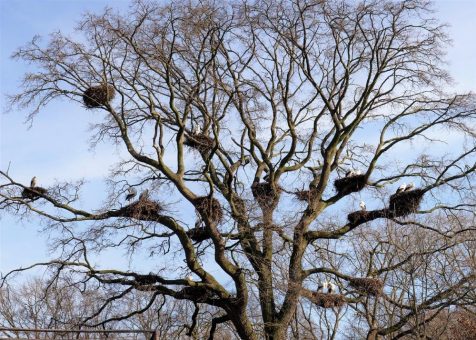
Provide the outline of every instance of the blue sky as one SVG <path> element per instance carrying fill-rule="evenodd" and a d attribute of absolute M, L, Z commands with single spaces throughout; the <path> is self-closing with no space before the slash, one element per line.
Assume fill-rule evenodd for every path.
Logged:
<path fill-rule="evenodd" d="M 64 105 L 64 102 L 58 102 L 46 107 L 35 120 L 31 128 L 24 124 L 26 113 L 17 110 L 0 116 L 0 168 L 5 169 L 10 163 L 10 172 L 17 179 L 27 183 L 33 175 L 38 176 L 40 185 L 48 186 L 56 180 L 74 180 L 85 178 L 89 183 L 87 187 L 88 194 L 82 203 L 101 200 L 105 195 L 102 179 L 120 152 L 110 145 L 102 145 L 91 151 L 89 145 L 89 123 L 95 119 L 93 111 L 87 111 L 79 105 Z M 74 34 L 75 23 L 84 11 L 100 11 L 107 5 L 117 8 L 127 8 L 130 1 L 74 0 L 0 0 L 0 97 L 2 114 L 5 110 L 5 95 L 17 91 L 21 76 L 29 67 L 9 58 L 14 50 L 28 41 L 35 35 L 47 36 L 51 32 L 59 30 L 65 33 Z M 476 12 L 476 0 L 436 1 L 437 16 L 442 21 L 450 24 L 449 32 L 454 41 L 452 46 L 448 51 L 449 70 L 455 81 L 454 91 L 476 91 L 476 46 L 474 39 Z M 23 266 L 48 258 L 46 245 L 47 237 L 39 231 L 40 227 L 37 223 L 21 222 L 13 218 L 0 215 L 0 272 L 4 272 L 19 266 Z"/>

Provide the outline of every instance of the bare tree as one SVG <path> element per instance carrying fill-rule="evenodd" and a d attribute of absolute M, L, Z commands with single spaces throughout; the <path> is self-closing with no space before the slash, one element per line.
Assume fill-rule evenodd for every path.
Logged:
<path fill-rule="evenodd" d="M 112 142 L 125 147 L 131 158 L 117 164 L 109 179 L 110 191 L 108 203 L 89 212 L 77 206 L 80 184 L 67 184 L 44 188 L 19 183 L 10 172 L 2 171 L 0 208 L 15 215 L 40 216 L 57 236 L 62 256 L 47 263 L 56 279 L 68 271 L 81 285 L 102 287 L 108 296 L 96 313 L 135 291 L 148 292 L 149 306 L 161 296 L 194 302 L 198 309 L 209 305 L 210 337 L 226 323 L 231 323 L 241 339 L 284 339 L 303 326 L 306 333 L 335 339 L 345 314 L 353 311 L 365 319 L 367 337 L 374 339 L 421 325 L 421 312 L 454 305 L 465 300 L 474 284 L 474 267 L 453 264 L 444 288 L 418 283 L 429 272 L 425 258 L 446 250 L 438 241 L 427 255 L 416 258 L 404 252 L 410 240 L 388 244 L 384 237 L 371 237 L 394 223 L 393 235 L 400 240 L 401 224 L 415 237 L 421 229 L 437 240 L 474 233 L 475 207 L 475 95 L 444 93 L 450 79 L 442 64 L 448 39 L 443 28 L 432 16 L 430 3 L 424 0 L 380 1 L 270 1 L 220 3 L 180 1 L 164 5 L 139 0 L 125 16 L 108 9 L 102 14 L 86 14 L 77 28 L 84 36 L 82 43 L 56 33 L 45 47 L 37 38 L 14 54 L 16 58 L 38 65 L 36 71 L 25 75 L 23 90 L 10 98 L 13 105 L 31 108 L 31 120 L 48 102 L 60 98 L 83 104 L 104 118 L 94 128 L 93 143 Z M 139 249 L 148 249 L 159 265 L 147 273 L 94 266 L 91 256 L 111 248 L 123 248 L 133 257 Z M 316 283 L 328 278 L 342 287 L 332 294 L 316 292 Z M 453 153 L 441 156 L 437 146 L 452 134 Z M 359 248 L 354 239 L 371 248 L 370 256 L 357 257 Z M 295 310 L 304 303 L 320 306 L 309 314 Z M 355 199 L 363 195 L 370 197 L 361 209 L 355 209 Z M 399 262 L 405 264 L 394 278 L 386 275 Z M 223 274 L 213 274 L 207 264 L 212 258 Z M 416 186 L 404 186 L 392 195 L 402 181 L 414 181 Z M 470 250 L 468 238 L 463 239 L 457 248 Z M 445 222 L 434 226 L 426 224 L 437 217 Z M 460 261 L 462 254 L 455 251 L 453 261 Z M 357 290 L 344 289 L 348 283 Z"/>

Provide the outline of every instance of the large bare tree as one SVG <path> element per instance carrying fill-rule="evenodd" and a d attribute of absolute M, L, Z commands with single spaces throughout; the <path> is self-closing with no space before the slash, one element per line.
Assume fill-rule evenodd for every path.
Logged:
<path fill-rule="evenodd" d="M 135 290 L 149 292 L 150 305 L 160 296 L 189 300 L 199 309 L 204 305 L 213 307 L 211 334 L 223 322 L 231 323 L 241 339 L 282 339 L 298 335 L 300 328 L 317 337 L 335 338 L 339 327 L 360 326 L 366 337 L 420 335 L 423 323 L 441 308 L 474 303 L 474 234 L 475 206 L 476 106 L 474 95 L 444 92 L 452 80 L 444 69 L 444 52 L 449 41 L 443 26 L 433 19 L 430 4 L 424 0 L 383 1 L 270 0 L 221 3 L 179 1 L 163 5 L 145 1 L 135 2 L 129 14 L 119 14 L 108 8 L 103 14 L 85 14 L 77 29 L 84 37 L 78 42 L 57 32 L 46 45 L 35 39 L 15 53 L 16 58 L 33 63 L 38 68 L 25 76 L 22 90 L 10 98 L 14 107 L 30 107 L 31 119 L 52 100 L 67 99 L 65 106 L 80 103 L 103 118 L 92 132 L 93 143 L 114 143 L 125 148 L 130 158 L 117 163 L 108 180 L 111 189 L 106 204 L 89 211 L 79 208 L 80 185 L 68 183 L 45 188 L 16 181 L 14 174 L 2 170 L 0 209 L 15 215 L 39 216 L 57 236 L 62 256 L 47 263 L 33 264 L 49 266 L 53 279 L 68 271 L 82 285 L 97 285 L 109 292 L 103 306 L 115 303 Z M 158 266 L 149 272 L 97 267 L 90 258 L 110 248 L 123 248 L 133 257 L 138 249 L 149 249 Z M 338 294 L 316 292 L 316 282 L 328 279 L 339 284 Z M 452 269 L 433 280 L 423 280 L 430 271 L 446 262 Z M 451 153 L 443 154 L 437 148 L 445 142 L 452 143 Z M 366 197 L 367 207 L 356 208 L 355 200 Z M 402 189 L 393 194 L 404 181 L 417 183 Z M 402 237 L 421 235 L 425 239 Z M 352 319 L 363 323 L 348 325 Z"/>

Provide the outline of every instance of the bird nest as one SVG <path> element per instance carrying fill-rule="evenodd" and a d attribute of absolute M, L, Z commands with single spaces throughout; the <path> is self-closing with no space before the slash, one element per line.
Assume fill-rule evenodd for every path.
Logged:
<path fill-rule="evenodd" d="M 294 194 L 298 200 L 306 202 L 310 202 L 316 195 L 316 194 L 315 190 L 297 190 L 299 191 L 295 191 Z"/>
<path fill-rule="evenodd" d="M 208 289 L 204 287 L 184 287 L 180 292 L 183 296 L 184 298 L 189 299 L 196 302 L 204 302 L 208 299 L 213 297 L 214 293 Z"/>
<path fill-rule="evenodd" d="M 360 224 L 366 222 L 368 219 L 369 213 L 370 212 L 361 210 L 362 211 L 356 211 L 349 214 L 348 214 L 347 218 L 350 223 L 353 224 Z"/>
<path fill-rule="evenodd" d="M 209 151 L 213 149 L 215 145 L 215 140 L 210 137 L 204 134 L 200 133 L 201 134 L 197 134 L 187 135 L 185 139 L 184 144 L 199 151 L 200 152 L 204 152 Z"/>
<path fill-rule="evenodd" d="M 210 234 L 206 228 L 204 227 L 196 227 L 192 229 L 191 229 L 186 232 L 187 234 L 193 241 L 198 242 L 202 242 L 206 240 L 211 238 Z"/>
<path fill-rule="evenodd" d="M 414 190 L 399 192 L 401 193 L 396 193 L 390 196 L 389 209 L 392 214 L 397 217 L 402 216 L 408 215 L 417 211 L 419 207 L 425 192 L 420 189 L 414 189 Z"/>
<path fill-rule="evenodd" d="M 84 92 L 83 97 L 83 102 L 87 108 L 96 108 L 107 104 L 114 98 L 115 94 L 115 88 L 111 85 L 106 85 L 102 85 L 94 86 L 89 88 Z"/>
<path fill-rule="evenodd" d="M 345 304 L 345 300 L 343 296 L 344 295 L 339 294 L 327 293 L 316 292 L 312 292 L 312 293 L 309 297 L 308 295 L 309 300 L 313 302 L 316 305 L 323 308 L 341 307 Z"/>
<path fill-rule="evenodd" d="M 21 194 L 21 197 L 25 199 L 28 199 L 35 200 L 47 194 L 47 189 L 40 187 L 32 187 L 28 188 L 24 188 Z"/>
<path fill-rule="evenodd" d="M 197 210 L 199 210 L 204 217 L 216 223 L 220 223 L 223 217 L 223 211 L 219 202 L 217 199 L 207 196 L 203 196 L 195 199 L 194 204 Z"/>
<path fill-rule="evenodd" d="M 384 285 L 382 281 L 378 279 L 372 278 L 352 278 L 349 280 L 349 284 L 360 292 L 372 295 L 377 296 L 381 295 L 383 292 L 383 287 Z"/>
<path fill-rule="evenodd" d="M 163 211 L 163 208 L 160 203 L 146 199 L 140 199 L 140 200 L 129 205 L 123 208 L 125 216 L 141 220 L 145 220 L 153 218 L 158 216 L 161 211 Z"/>
<path fill-rule="evenodd" d="M 361 190 L 365 187 L 366 183 L 366 180 L 365 175 L 353 175 L 355 176 L 350 176 L 334 180 L 334 185 L 338 193 L 342 195 L 346 195 L 351 193 L 353 192 L 357 192 Z"/>
<path fill-rule="evenodd" d="M 266 182 L 262 182 L 260 183 L 254 183 L 251 188 L 252 189 L 252 193 L 254 197 L 262 208 L 270 208 L 276 205 L 277 203 L 282 189 L 277 186 L 275 190 L 270 183 Z"/>

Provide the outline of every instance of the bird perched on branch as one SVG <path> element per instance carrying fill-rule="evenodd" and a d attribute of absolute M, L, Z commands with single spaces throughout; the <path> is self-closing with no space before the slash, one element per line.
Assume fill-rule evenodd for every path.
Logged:
<path fill-rule="evenodd" d="M 35 175 L 31 180 L 30 185 L 31 188 L 35 187 L 37 182 L 36 178 L 37 179 Z"/>
<path fill-rule="evenodd" d="M 359 205 L 362 211 L 366 211 L 366 205 L 364 201 L 360 201 L 360 204 Z"/>
<path fill-rule="evenodd" d="M 407 186 L 404 182 L 403 184 L 400 185 L 396 192 L 397 193 L 399 193 L 405 191 L 405 190 Z"/>
<path fill-rule="evenodd" d="M 129 187 L 128 189 L 128 193 L 126 197 L 126 200 L 129 201 L 133 199 L 137 194 L 137 190 L 133 187 Z"/>
<path fill-rule="evenodd" d="M 410 191 L 414 189 L 415 185 L 412 181 L 411 183 L 406 186 L 405 191 Z"/>

